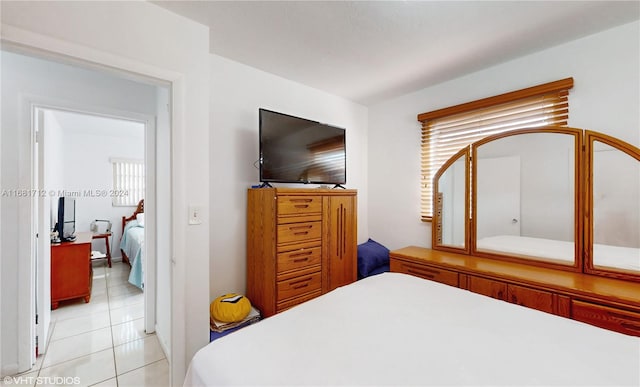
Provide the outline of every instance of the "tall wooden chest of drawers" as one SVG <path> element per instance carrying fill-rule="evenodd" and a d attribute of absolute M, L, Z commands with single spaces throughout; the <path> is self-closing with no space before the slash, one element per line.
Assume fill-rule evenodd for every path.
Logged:
<path fill-rule="evenodd" d="M 260 188 L 248 190 L 247 223 L 247 296 L 265 317 L 275 314 L 341 286 L 355 281 L 357 274 L 357 196 L 356 190 L 324 189 Z"/>

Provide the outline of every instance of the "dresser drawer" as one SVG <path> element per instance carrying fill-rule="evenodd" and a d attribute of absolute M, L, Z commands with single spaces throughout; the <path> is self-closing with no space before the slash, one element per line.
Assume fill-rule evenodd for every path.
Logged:
<path fill-rule="evenodd" d="M 280 253 L 277 254 L 277 273 L 281 273 L 306 268 L 315 265 L 321 265 L 321 247 L 319 246 L 309 248 L 300 248 L 293 250 Z"/>
<path fill-rule="evenodd" d="M 637 313 L 580 301 L 572 300 L 571 317 L 575 320 L 591 324 L 596 326 L 634 336 L 640 336 L 640 313 Z"/>
<path fill-rule="evenodd" d="M 476 293 L 502 300 L 507 300 L 507 284 L 501 282 L 478 277 L 474 276 L 468 276 L 467 285 L 467 290 Z"/>
<path fill-rule="evenodd" d="M 277 207 L 278 215 L 291 215 L 315 213 L 322 213 L 322 196 L 277 196 Z"/>
<path fill-rule="evenodd" d="M 519 305 L 543 311 L 549 313 L 553 313 L 554 309 L 553 294 L 546 291 L 510 284 L 507 284 L 507 301 Z"/>
<path fill-rule="evenodd" d="M 391 262 L 391 271 L 393 271 L 408 274 L 457 287 L 459 283 L 458 273 L 433 267 L 414 264 L 392 259 Z"/>
<path fill-rule="evenodd" d="M 320 239 L 322 229 L 321 222 L 306 222 L 302 223 L 297 223 L 279 224 L 277 227 L 277 238 L 278 243 L 287 243 L 300 242 L 312 239 Z"/>
<path fill-rule="evenodd" d="M 311 293 L 282 302 L 277 304 L 277 313 L 279 313 L 295 306 L 319 296 L 322 294 L 321 290 L 318 290 Z"/>
<path fill-rule="evenodd" d="M 321 290 L 321 271 L 311 273 L 298 276 L 286 280 L 278 281 L 277 286 L 277 300 L 279 302 L 308 293 Z"/>

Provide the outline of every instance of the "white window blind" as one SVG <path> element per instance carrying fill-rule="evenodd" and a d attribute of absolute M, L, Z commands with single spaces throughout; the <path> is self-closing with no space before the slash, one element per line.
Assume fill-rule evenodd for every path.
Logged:
<path fill-rule="evenodd" d="M 113 181 L 112 206 L 136 206 L 140 200 L 144 198 L 145 186 L 145 168 L 143 160 L 119 159 L 111 159 L 113 170 Z"/>
<path fill-rule="evenodd" d="M 438 170 L 451 156 L 472 143 L 485 137 L 511 130 L 543 126 L 566 126 L 569 112 L 568 91 L 573 85 L 573 78 L 569 78 L 467 103 L 418 115 L 418 119 L 422 124 L 421 151 L 421 220 L 430 222 L 433 212 L 433 177 Z"/>

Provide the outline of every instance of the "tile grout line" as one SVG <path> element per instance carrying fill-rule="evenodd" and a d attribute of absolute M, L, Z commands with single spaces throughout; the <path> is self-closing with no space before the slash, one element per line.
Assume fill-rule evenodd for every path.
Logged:
<path fill-rule="evenodd" d="M 52 318 L 52 322 L 49 336 L 47 341 L 46 350 L 40 363 L 34 370 L 37 376 L 41 375 L 42 370 L 57 366 L 66 362 L 73 361 L 92 354 L 80 356 L 65 360 L 59 363 L 44 366 L 47 355 L 50 355 L 50 344 L 76 336 L 108 328 L 111 340 L 111 353 L 114 363 L 114 376 L 92 384 L 93 385 L 103 383 L 114 378 L 116 386 L 120 385 L 115 349 L 115 338 L 114 327 L 126 324 L 131 324 L 139 319 L 135 319 L 124 321 L 120 321 L 114 325 L 114 319 L 111 312 L 124 308 L 129 308 L 139 303 L 128 305 L 126 303 L 116 308 L 112 309 L 112 302 L 124 300 L 135 295 L 126 293 L 113 295 L 113 291 L 119 294 L 120 290 L 114 290 L 121 286 L 118 282 L 124 282 L 126 286 L 126 276 L 119 272 L 116 274 L 105 266 L 95 268 L 99 278 L 103 272 L 104 282 L 103 284 L 105 293 L 106 309 L 108 316 L 107 326 L 91 329 L 85 332 L 80 332 L 64 337 L 53 339 L 56 332 L 59 332 L 61 326 L 56 323 L 86 316 L 74 316 L 75 312 L 60 321 L 57 317 Z M 166 360 L 164 353 L 162 358 L 154 361 L 126 371 L 121 376 L 143 368 Z M 134 340 L 129 340 L 119 344 L 120 346 L 130 342 L 139 341 L 148 339 L 151 335 L 144 334 Z M 92 289 L 101 291 L 103 286 L 97 286 Z M 97 314 L 104 313 L 104 311 L 97 311 L 89 314 Z M 107 346 L 106 348 L 92 353 L 109 350 Z M 65 325 L 64 329 L 68 329 Z"/>
<path fill-rule="evenodd" d="M 146 364 L 143 365 L 130 370 L 120 375 L 121 377 L 130 373 L 141 369 L 152 365 L 163 361 L 167 361 L 166 357 L 161 358 L 163 359 L 156 360 L 150 363 Z"/>
<path fill-rule="evenodd" d="M 64 320 L 60 320 L 56 319 L 53 323 L 53 327 L 51 331 L 50 335 L 48 339 L 48 344 L 57 342 L 61 340 L 70 338 L 81 335 L 87 333 L 94 332 L 101 329 L 105 329 L 108 327 L 105 327 L 94 329 L 84 332 L 79 333 L 69 336 L 54 340 L 52 340 L 56 328 L 58 328 L 58 321 L 66 321 L 79 317 L 71 317 Z M 45 362 L 45 358 L 44 357 L 42 361 L 38 370 L 38 376 L 40 376 L 41 370 L 45 369 L 58 366 L 67 362 L 73 361 L 92 354 L 107 350 L 110 348 L 104 348 L 104 349 L 93 352 L 89 354 L 67 359 L 58 363 L 51 364 L 46 367 L 44 366 Z M 47 345 L 47 350 L 45 353 L 45 357 L 46 357 L 50 350 Z M 108 326 L 111 336 L 112 338 L 111 328 L 112 327 Z M 112 342 L 113 344 L 113 337 Z"/>
<path fill-rule="evenodd" d="M 117 365 L 115 351 L 115 343 L 113 335 L 113 323 L 111 315 L 112 312 L 111 307 L 110 290 L 109 292 L 110 286 L 109 286 L 112 277 L 108 277 L 105 275 L 106 279 L 107 295 L 107 304 L 109 312 L 109 323 L 111 335 L 112 345 L 112 353 L 114 365 L 114 377 L 116 382 L 116 386 L 119 386 Z M 106 273 L 106 268 L 105 271 Z"/>

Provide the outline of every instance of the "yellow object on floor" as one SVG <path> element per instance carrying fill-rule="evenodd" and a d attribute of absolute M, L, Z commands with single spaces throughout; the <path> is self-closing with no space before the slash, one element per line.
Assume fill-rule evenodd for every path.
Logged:
<path fill-rule="evenodd" d="M 248 315 L 251 310 L 251 303 L 245 296 L 232 293 L 226 294 L 215 299 L 210 305 L 210 314 L 213 319 L 226 323 L 242 321 Z"/>

